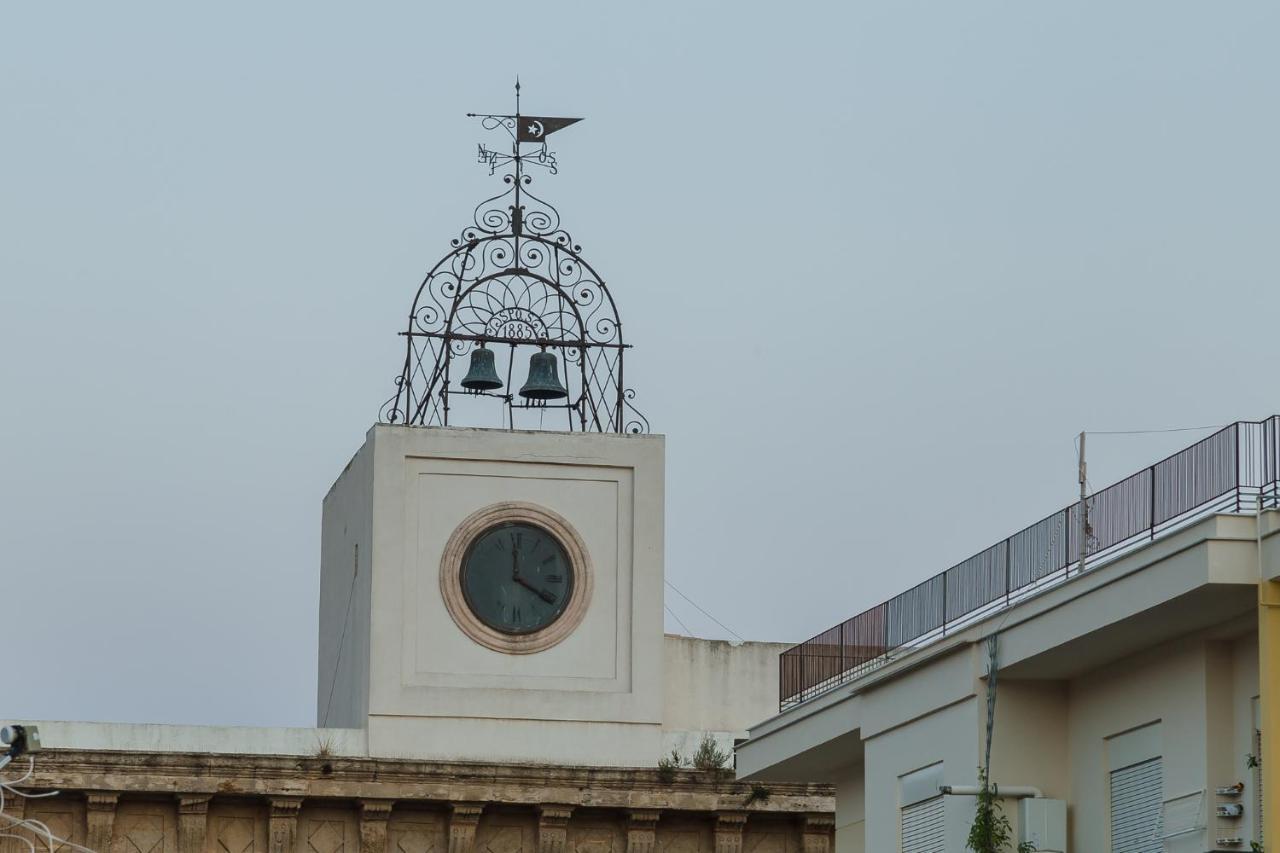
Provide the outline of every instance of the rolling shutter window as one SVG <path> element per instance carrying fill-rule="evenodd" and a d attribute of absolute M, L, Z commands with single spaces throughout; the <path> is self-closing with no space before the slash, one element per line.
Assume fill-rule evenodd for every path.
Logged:
<path fill-rule="evenodd" d="M 901 814 L 902 853 L 945 853 L 944 838 L 944 805 L 942 795 L 903 807 Z"/>
<path fill-rule="evenodd" d="M 1111 853 L 1159 853 L 1163 850 L 1162 835 L 1162 760 L 1157 757 L 1131 766 L 1112 771 L 1110 775 L 1111 823 Z"/>

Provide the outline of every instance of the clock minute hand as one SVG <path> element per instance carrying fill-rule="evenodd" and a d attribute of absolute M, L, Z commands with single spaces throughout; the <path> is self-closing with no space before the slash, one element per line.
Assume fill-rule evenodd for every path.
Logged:
<path fill-rule="evenodd" d="M 556 600 L 556 596 L 548 591 L 534 586 L 526 580 L 516 575 L 514 578 L 515 582 L 525 587 L 548 603 L 554 603 Z"/>

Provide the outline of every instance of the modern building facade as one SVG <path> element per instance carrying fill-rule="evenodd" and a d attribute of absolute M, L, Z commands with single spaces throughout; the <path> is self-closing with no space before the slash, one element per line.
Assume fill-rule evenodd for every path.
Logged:
<path fill-rule="evenodd" d="M 1280 517 L 1276 466 L 1280 420 L 1237 423 L 1087 499 L 1083 532 L 1085 564 L 1080 566 L 1080 506 L 1067 507 L 916 587 L 782 654 L 781 713 L 754 727 L 737 752 L 740 779 L 821 781 L 836 785 L 836 847 L 839 852 L 959 853 L 973 820 L 978 772 L 990 748 L 989 775 L 1019 838 L 1053 851 L 1184 851 L 1249 850 L 1262 843 L 1266 821 L 1280 818 L 1275 785 L 1264 779 L 1264 720 L 1274 711 L 1263 688 L 1276 680 L 1275 591 L 1280 574 Z"/>

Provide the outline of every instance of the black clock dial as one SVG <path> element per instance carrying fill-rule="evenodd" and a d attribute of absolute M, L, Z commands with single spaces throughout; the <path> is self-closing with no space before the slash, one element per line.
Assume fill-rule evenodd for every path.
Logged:
<path fill-rule="evenodd" d="M 540 630 L 554 622 L 565 610 L 573 588 L 574 571 L 565 550 L 556 538 L 533 524 L 514 522 L 497 525 L 483 532 L 472 541 L 463 559 L 461 571 L 461 585 L 467 604 L 476 617 L 493 629 L 510 634 L 525 634 Z"/>

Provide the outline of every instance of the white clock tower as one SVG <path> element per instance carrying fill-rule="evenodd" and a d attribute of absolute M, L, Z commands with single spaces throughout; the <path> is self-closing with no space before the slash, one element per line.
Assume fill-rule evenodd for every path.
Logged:
<path fill-rule="evenodd" d="M 482 203 L 447 255 L 430 270 L 417 292 L 405 333 L 405 360 L 395 396 L 324 500 L 317 712 L 320 726 L 366 728 L 370 754 L 450 760 L 495 760 L 631 766 L 651 766 L 663 750 L 663 563 L 664 445 L 634 409 L 622 376 L 626 345 L 613 296 L 560 223 L 559 213 L 529 192 L 531 164 L 556 169 L 544 137 L 576 120 L 522 116 L 483 116 L 485 127 L 510 134 L 511 152 L 480 149 L 491 169 L 507 171 L 504 194 Z M 458 423 L 495 423 L 505 429 L 459 428 Z"/>

